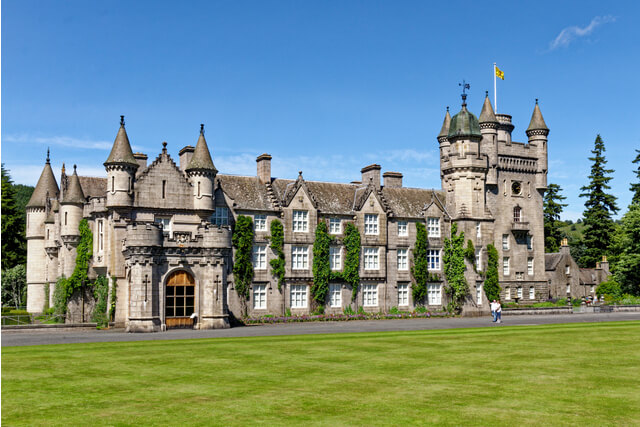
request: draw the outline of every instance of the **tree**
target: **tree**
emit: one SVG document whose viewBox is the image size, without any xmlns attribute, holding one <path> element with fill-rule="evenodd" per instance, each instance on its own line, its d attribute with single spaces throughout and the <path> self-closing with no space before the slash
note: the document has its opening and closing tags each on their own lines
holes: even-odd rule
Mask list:
<svg viewBox="0 0 640 427">
<path fill-rule="evenodd" d="M 236 222 L 232 238 L 232 245 L 236 248 L 234 262 L 233 271 L 236 290 L 240 298 L 244 313 L 246 316 L 246 300 L 248 299 L 254 274 L 253 265 L 253 245 L 254 237 L 253 222 L 251 218 L 247 216 L 239 215 Z"/>
<path fill-rule="evenodd" d="M 446 291 L 450 297 L 450 301 L 447 307 L 449 311 L 458 313 L 461 311 L 463 302 L 465 298 L 469 293 L 468 285 L 465 278 L 464 274 L 466 267 L 465 268 L 464 232 L 457 233 L 457 224 L 453 223 L 451 229 L 451 238 L 444 238 L 444 271 L 447 282 Z"/>
<path fill-rule="evenodd" d="M 636 295 L 640 295 L 640 202 L 630 204 L 629 210 L 622 218 L 620 229 L 616 236 L 615 245 L 619 251 L 619 255 L 613 266 L 615 280 L 620 286 L 622 292 Z"/>
<path fill-rule="evenodd" d="M 15 200 L 16 194 L 8 171 L 4 169 L 4 165 L 2 165 L 1 172 L 2 184 L 1 207 L 1 229 L 2 247 L 1 264 L 2 270 L 10 269 L 19 264 L 24 264 L 26 261 L 26 241 L 24 233 L 24 220 L 23 215 L 19 210 Z"/>
<path fill-rule="evenodd" d="M 12 184 L 15 191 L 15 199 L 17 207 L 24 221 L 26 220 L 26 206 L 32 195 L 34 191 L 34 187 L 21 184 Z"/>
<path fill-rule="evenodd" d="M 558 252 L 561 240 L 564 236 L 560 228 L 562 224 L 560 220 L 560 215 L 563 209 L 567 204 L 560 203 L 567 198 L 561 195 L 562 189 L 558 184 L 550 183 L 544 197 L 544 210 L 543 208 L 544 224 L 545 252 L 549 253 Z"/>
<path fill-rule="evenodd" d="M 585 253 L 579 261 L 581 266 L 594 266 L 604 255 L 608 255 L 616 226 L 611 217 L 617 213 L 616 197 L 604 191 L 612 188 L 607 184 L 612 178 L 609 174 L 613 173 L 613 169 L 605 169 L 606 161 L 604 156 L 605 148 L 603 141 L 599 134 L 595 141 L 594 150 L 590 151 L 595 155 L 588 158 L 593 162 L 589 179 L 589 185 L 581 187 L 580 197 L 586 197 L 584 216 L 584 236 Z"/>
<path fill-rule="evenodd" d="M 26 281 L 26 270 L 24 264 L 20 264 L 2 271 L 1 280 L 2 293 L 1 293 L 3 305 L 10 306 L 17 308 L 24 306 L 26 303 L 26 292 L 27 288 Z"/>
<path fill-rule="evenodd" d="M 630 184 L 630 189 L 633 193 L 632 204 L 640 204 L 640 182 Z M 637 154 L 636 158 L 631 162 L 638 165 L 634 172 L 639 182 L 640 180 L 640 150 L 635 150 Z"/>
<path fill-rule="evenodd" d="M 423 304 L 427 294 L 427 282 L 429 278 L 427 253 L 428 243 L 428 233 L 424 224 L 418 222 L 416 225 L 416 239 L 413 251 L 413 265 L 411 268 L 411 272 L 414 279 L 414 283 L 412 283 L 412 295 L 415 304 Z"/>
<path fill-rule="evenodd" d="M 488 263 L 485 281 L 484 284 L 484 291 L 489 301 L 498 300 L 500 297 L 500 293 L 501 289 L 499 284 L 498 267 L 498 252 L 493 244 L 487 245 L 488 259 Z"/>
<path fill-rule="evenodd" d="M 330 261 L 330 253 L 331 236 L 329 236 L 326 223 L 323 221 L 319 221 L 315 233 L 315 239 L 313 247 L 313 271 L 314 281 L 311 290 L 311 295 L 318 306 L 324 307 L 329 287 L 329 281 L 331 276 Z"/>
</svg>

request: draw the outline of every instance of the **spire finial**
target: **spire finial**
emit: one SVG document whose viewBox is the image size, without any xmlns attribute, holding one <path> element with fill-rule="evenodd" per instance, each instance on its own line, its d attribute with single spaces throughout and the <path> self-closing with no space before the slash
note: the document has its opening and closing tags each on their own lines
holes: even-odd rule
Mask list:
<svg viewBox="0 0 640 427">
<path fill-rule="evenodd" d="M 538 105 L 538 98 L 536 98 L 535 101 L 536 105 Z"/>
<path fill-rule="evenodd" d="M 465 91 L 468 89 L 470 89 L 470 84 L 468 83 L 463 79 L 463 82 L 458 84 L 463 88 L 462 98 L 462 102 L 463 100 L 462 106 L 466 106 L 466 101 L 467 95 Z"/>
<path fill-rule="evenodd" d="M 446 109 L 447 112 L 449 112 L 449 106 L 447 106 Z"/>
<path fill-rule="evenodd" d="M 299 177 L 302 177 L 302 171 L 299 171 Z"/>
<path fill-rule="evenodd" d="M 121 127 L 124 127 L 125 124 L 124 119 L 124 115 L 120 115 L 120 123 Z"/>
<path fill-rule="evenodd" d="M 204 135 L 204 124 L 200 124 L 200 135 Z"/>
<path fill-rule="evenodd" d="M 487 89 L 485 92 L 485 96 L 488 97 L 489 92 Z"/>
<path fill-rule="evenodd" d="M 77 174 L 76 168 L 77 170 L 77 165 L 75 164 L 73 165 L 74 171 L 74 175 Z"/>
<path fill-rule="evenodd" d="M 50 150 L 48 146 L 47 151 L 46 164 L 50 164 Z"/>
</svg>

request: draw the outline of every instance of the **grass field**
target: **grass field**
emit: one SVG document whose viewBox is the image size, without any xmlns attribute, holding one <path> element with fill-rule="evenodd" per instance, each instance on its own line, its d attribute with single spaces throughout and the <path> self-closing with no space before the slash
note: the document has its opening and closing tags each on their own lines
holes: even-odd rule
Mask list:
<svg viewBox="0 0 640 427">
<path fill-rule="evenodd" d="M 279 425 L 283 424 L 326 425 L 415 425 L 434 424 L 467 425 L 640 425 L 640 322 L 601 323 L 376 333 L 87 344 L 2 348 L 2 425 Z"/>
</svg>

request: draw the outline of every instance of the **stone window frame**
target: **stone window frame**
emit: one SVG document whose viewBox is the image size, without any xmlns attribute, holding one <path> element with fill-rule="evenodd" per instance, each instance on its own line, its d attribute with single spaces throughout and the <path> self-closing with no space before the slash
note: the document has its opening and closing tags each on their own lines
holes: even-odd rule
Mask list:
<svg viewBox="0 0 640 427">
<path fill-rule="evenodd" d="M 427 305 L 442 305 L 442 284 L 427 284 Z"/>
<path fill-rule="evenodd" d="M 333 271 L 338 271 L 342 270 L 342 247 L 338 246 L 330 246 L 329 250 L 330 268 Z"/>
<path fill-rule="evenodd" d="M 509 234 L 503 234 L 502 237 L 502 249 L 505 250 L 510 250 L 510 238 Z"/>
<path fill-rule="evenodd" d="M 477 306 L 482 306 L 482 296 L 483 286 L 482 282 L 477 282 L 476 285 L 476 302 Z"/>
<path fill-rule="evenodd" d="M 378 307 L 378 284 L 362 284 L 363 304 L 364 307 Z"/>
<path fill-rule="evenodd" d="M 409 263 L 408 259 L 409 253 L 409 249 L 407 248 L 398 248 L 397 251 L 397 269 L 400 271 L 408 271 L 409 269 Z"/>
<path fill-rule="evenodd" d="M 300 284 L 291 284 L 290 287 L 290 302 L 291 308 L 298 308 L 300 309 L 307 308 L 308 302 L 308 285 Z"/>
<path fill-rule="evenodd" d="M 364 270 L 370 271 L 375 270 L 379 270 L 380 266 L 380 251 L 379 247 L 363 247 L 363 260 Z"/>
<path fill-rule="evenodd" d="M 267 215 L 265 214 L 255 214 L 254 217 L 254 230 L 257 231 L 267 231 Z"/>
<path fill-rule="evenodd" d="M 428 217 L 427 220 L 427 227 L 428 237 L 438 238 L 441 237 L 440 217 Z"/>
<path fill-rule="evenodd" d="M 329 306 L 332 308 L 342 308 L 342 284 L 330 283 L 329 286 Z"/>
<path fill-rule="evenodd" d="M 531 300 L 535 300 L 535 288 L 534 286 L 530 286 L 529 291 L 529 299 Z"/>
<path fill-rule="evenodd" d="M 428 249 L 427 252 L 428 271 L 440 271 L 442 267 L 441 256 L 441 252 L 442 252 L 440 248 L 436 249 Z"/>
<path fill-rule="evenodd" d="M 308 217 L 309 219 L 308 211 L 304 210 L 294 210 L 292 214 L 292 228 L 293 232 L 300 232 L 298 233 L 308 232 L 309 227 L 308 226 Z"/>
<path fill-rule="evenodd" d="M 503 276 L 509 276 L 510 274 L 510 257 L 503 257 Z"/>
<path fill-rule="evenodd" d="M 399 283 L 398 286 L 398 306 L 408 306 L 409 304 L 409 284 L 407 283 Z"/>
<path fill-rule="evenodd" d="M 263 244 L 254 244 L 252 250 L 252 262 L 254 270 L 267 270 L 267 249 L 266 251 L 267 246 Z"/>
<path fill-rule="evenodd" d="M 528 257 L 527 260 L 527 273 L 529 276 L 533 276 L 534 274 L 534 258 L 532 257 Z"/>
<path fill-rule="evenodd" d="M 522 208 L 518 205 L 516 205 L 513 209 L 513 221 L 514 223 L 523 222 L 523 215 Z"/>
<path fill-rule="evenodd" d="M 229 211 L 228 207 L 224 206 L 216 206 L 214 212 L 210 218 L 210 222 L 215 225 L 220 226 L 229 225 Z"/>
<path fill-rule="evenodd" d="M 476 223 L 476 238 L 479 239 L 482 237 L 481 226 L 481 222 L 479 221 L 477 222 Z"/>
<path fill-rule="evenodd" d="M 408 221 L 404 220 L 401 220 L 397 222 L 398 234 L 399 237 L 408 237 L 409 233 L 408 232 Z"/>
<path fill-rule="evenodd" d="M 476 259 L 475 257 L 476 265 L 476 270 L 480 272 L 484 271 L 483 270 L 482 261 L 482 253 L 483 249 L 481 246 L 480 248 L 476 250 Z"/>
<path fill-rule="evenodd" d="M 329 219 L 329 234 L 332 234 L 337 235 L 342 234 L 342 221 L 340 218 L 332 217 L 330 218 Z"/>
<path fill-rule="evenodd" d="M 308 246 L 291 246 L 291 270 L 309 270 L 309 250 Z"/>
<path fill-rule="evenodd" d="M 253 287 L 253 309 L 258 310 L 267 309 L 267 295 L 266 291 L 267 285 L 265 284 L 253 284 L 252 289 Z"/>
<path fill-rule="evenodd" d="M 364 235 L 379 235 L 379 218 L 378 214 L 364 214 Z"/>
<path fill-rule="evenodd" d="M 104 219 L 99 219 L 96 221 L 97 235 L 97 253 L 103 253 L 104 251 Z M 49 232 L 49 230 L 46 231 Z M 48 238 L 48 233 L 47 236 Z"/>
</svg>

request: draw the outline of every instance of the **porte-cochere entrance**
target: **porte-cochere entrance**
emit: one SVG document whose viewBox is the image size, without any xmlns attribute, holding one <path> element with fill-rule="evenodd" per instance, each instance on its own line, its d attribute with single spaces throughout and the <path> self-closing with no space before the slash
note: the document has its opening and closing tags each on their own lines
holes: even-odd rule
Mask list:
<svg viewBox="0 0 640 427">
<path fill-rule="evenodd" d="M 169 276 L 166 285 L 165 320 L 166 328 L 189 328 L 193 327 L 193 320 L 190 316 L 194 313 L 195 296 L 195 281 L 192 275 L 185 271 L 176 271 Z"/>
</svg>

